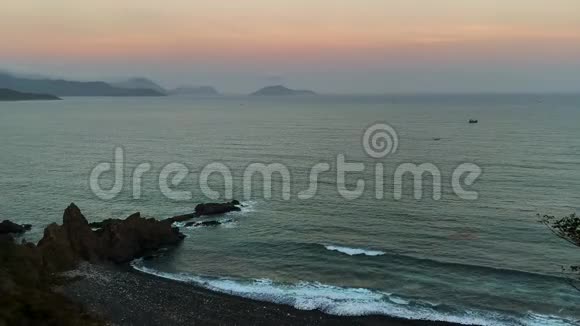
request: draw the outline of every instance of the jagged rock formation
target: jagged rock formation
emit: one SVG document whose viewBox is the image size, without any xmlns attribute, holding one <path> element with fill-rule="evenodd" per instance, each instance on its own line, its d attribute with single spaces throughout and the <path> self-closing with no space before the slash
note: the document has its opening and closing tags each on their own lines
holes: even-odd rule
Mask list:
<svg viewBox="0 0 580 326">
<path fill-rule="evenodd" d="M 93 231 L 86 219 L 76 205 L 72 204 L 65 210 L 62 227 L 52 223 L 45 230 L 43 239 L 39 242 L 38 247 L 41 251 L 49 268 L 54 269 L 67 269 L 76 265 L 79 261 L 83 260 L 95 263 L 100 262 L 108 262 L 121 263 L 130 261 L 145 254 L 149 251 L 158 249 L 163 246 L 174 245 L 180 242 L 184 237 L 177 228 L 172 227 L 168 221 L 160 221 L 142 218 L 138 212 L 123 220 L 110 220 L 97 231 Z"/>
<path fill-rule="evenodd" d="M 178 244 L 184 237 L 177 228 L 172 227 L 170 221 L 160 221 L 142 218 L 138 212 L 123 220 L 110 220 L 97 231 L 93 231 L 78 207 L 72 203 L 64 212 L 62 225 L 52 224 L 45 229 L 43 237 L 37 245 L 30 243 L 16 244 L 11 234 L 0 234 L 0 325 L 99 325 L 103 323 L 84 313 L 81 307 L 71 302 L 61 295 L 52 291 L 51 287 L 55 280 L 55 273 L 75 268 L 82 261 L 97 263 L 121 263 L 130 261 L 165 246 Z"/>
<path fill-rule="evenodd" d="M 60 325 L 64 326 L 85 325 L 89 326 L 96 325 L 106 324 L 87 314 L 81 306 L 71 301 L 62 295 L 51 290 L 56 280 L 51 273 L 44 268 L 44 258 L 41 251 L 32 244 L 16 244 L 11 235 L 0 235 L 0 325 Z"/>
</svg>

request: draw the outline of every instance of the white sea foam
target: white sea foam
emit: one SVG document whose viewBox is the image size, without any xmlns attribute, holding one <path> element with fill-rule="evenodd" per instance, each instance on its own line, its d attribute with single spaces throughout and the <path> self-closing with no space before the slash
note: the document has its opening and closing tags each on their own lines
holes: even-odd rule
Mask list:
<svg viewBox="0 0 580 326">
<path fill-rule="evenodd" d="M 388 293 L 360 288 L 350 288 L 340 287 L 313 282 L 302 282 L 294 284 L 277 283 L 267 279 L 249 280 L 245 281 L 226 278 L 211 278 L 182 273 L 177 274 L 161 272 L 144 266 L 141 261 L 135 261 L 131 265 L 139 271 L 161 277 L 194 284 L 219 292 L 257 300 L 289 305 L 302 310 L 319 310 L 332 315 L 349 316 L 359 316 L 375 314 L 403 318 L 442 321 L 469 325 L 500 326 L 522 325 L 529 326 L 546 326 L 550 325 L 567 326 L 574 326 L 574 322 L 553 317 L 534 314 L 529 314 L 524 318 L 511 317 L 491 312 L 466 311 L 454 314 L 449 312 L 438 310 L 436 306 L 421 302 L 414 302 L 400 298 Z"/>
<path fill-rule="evenodd" d="M 220 227 L 227 228 L 237 228 L 238 226 L 239 225 L 237 220 L 229 219 L 222 220 L 219 221 L 223 224 L 221 224 Z"/>
<path fill-rule="evenodd" d="M 409 301 L 395 296 L 389 295 L 389 300 L 397 304 L 404 305 L 408 305 L 410 303 Z"/>
<path fill-rule="evenodd" d="M 385 252 L 375 250 L 371 250 L 359 248 L 353 248 L 340 246 L 328 245 L 324 245 L 327 250 L 336 251 L 352 256 L 358 255 L 375 256 L 380 256 L 385 254 Z"/>
<path fill-rule="evenodd" d="M 241 211 L 233 212 L 229 213 L 232 214 L 238 214 L 245 215 L 249 213 L 255 212 L 257 202 L 255 201 L 245 201 L 240 203 L 242 204 L 241 205 L 237 206 L 241 208 Z"/>
<path fill-rule="evenodd" d="M 530 312 L 526 319 L 529 322 L 525 325 L 532 326 L 558 326 L 579 325 L 580 321 L 576 321 L 576 324 L 572 324 L 573 322 L 565 320 L 562 320 L 560 317 L 542 315 Z"/>
<path fill-rule="evenodd" d="M 221 223 L 221 224 L 214 226 L 203 226 L 194 224 L 189 226 L 185 226 L 185 222 L 182 227 L 186 230 L 198 230 L 216 227 L 230 228 L 234 228 L 238 227 L 238 221 L 231 218 L 224 218 L 216 220 Z"/>
</svg>

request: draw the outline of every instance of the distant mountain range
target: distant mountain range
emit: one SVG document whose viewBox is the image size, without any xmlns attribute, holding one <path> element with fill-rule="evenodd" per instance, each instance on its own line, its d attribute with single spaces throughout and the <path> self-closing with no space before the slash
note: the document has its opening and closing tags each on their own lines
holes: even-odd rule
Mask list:
<svg viewBox="0 0 580 326">
<path fill-rule="evenodd" d="M 213 86 L 197 86 L 199 87 L 187 86 L 179 87 L 171 90 L 167 90 L 152 80 L 142 77 L 136 77 L 121 81 L 107 83 L 102 81 L 73 81 L 61 79 L 55 79 L 39 76 L 24 76 L 0 71 L 0 89 L 5 89 L 12 90 L 17 92 L 33 94 L 50 94 L 56 96 L 156 96 L 179 95 L 206 96 L 217 96 L 221 95 Z M 291 89 L 281 85 L 265 87 L 251 94 L 253 96 L 307 96 L 318 95 L 314 92 L 309 90 L 299 90 Z"/>
<path fill-rule="evenodd" d="M 309 96 L 316 95 L 316 93 L 312 91 L 308 90 L 294 90 L 281 85 L 277 85 L 275 86 L 271 86 L 265 87 L 251 94 L 253 96 Z"/>
<path fill-rule="evenodd" d="M 4 88 L 14 90 L 20 92 L 32 93 L 53 94 L 57 96 L 165 96 L 165 94 L 156 90 L 148 88 L 125 88 L 115 87 L 104 82 L 98 81 L 80 82 L 82 81 L 71 81 L 59 79 L 20 77 L 7 73 L 0 73 L 0 88 Z"/>
<path fill-rule="evenodd" d="M 57 96 L 45 94 L 26 93 L 4 88 L 0 88 L 0 101 L 14 101 L 37 100 L 61 100 Z"/>
<path fill-rule="evenodd" d="M 209 86 L 201 86 L 197 87 L 183 86 L 184 87 L 179 87 L 168 92 L 171 95 L 184 95 L 207 96 L 217 96 L 221 94 L 213 87 Z"/>
<path fill-rule="evenodd" d="M 113 86 L 121 88 L 130 89 L 151 89 L 163 94 L 170 95 L 182 95 L 205 96 L 217 96 L 221 94 L 213 87 L 211 86 L 200 86 L 196 87 L 192 86 L 184 86 L 173 89 L 166 89 L 161 86 L 155 82 L 149 79 L 142 77 L 136 77 L 120 82 L 112 83 Z"/>
<path fill-rule="evenodd" d="M 124 81 L 113 83 L 111 83 L 112 86 L 125 89 L 149 89 L 154 90 L 162 94 L 168 94 L 167 90 L 155 82 L 149 79 L 142 77 L 134 77 Z"/>
</svg>

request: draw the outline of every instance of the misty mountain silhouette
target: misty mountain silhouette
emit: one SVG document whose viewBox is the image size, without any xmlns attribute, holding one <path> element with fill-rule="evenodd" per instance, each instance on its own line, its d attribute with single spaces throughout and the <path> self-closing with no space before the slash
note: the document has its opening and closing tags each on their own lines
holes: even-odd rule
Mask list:
<svg viewBox="0 0 580 326">
<path fill-rule="evenodd" d="M 169 91 L 170 96 L 171 95 L 185 95 L 208 96 L 217 96 L 221 94 L 213 87 L 211 86 L 202 86 L 196 87 L 186 86 L 182 86 Z"/>
<path fill-rule="evenodd" d="M 312 91 L 308 90 L 294 90 L 281 85 L 277 85 L 275 86 L 271 86 L 265 87 L 251 94 L 253 96 L 292 96 L 303 95 L 301 96 L 308 95 L 316 95 L 316 93 Z"/>
<path fill-rule="evenodd" d="M 131 89 L 114 87 L 102 81 L 92 81 L 86 82 L 44 78 L 38 79 L 34 78 L 20 77 L 7 73 L 0 73 L 0 88 L 5 88 L 21 92 L 36 93 L 53 94 L 57 96 L 164 96 L 166 95 L 153 89 L 141 88 Z"/>
<path fill-rule="evenodd" d="M 167 90 L 155 82 L 147 78 L 141 77 L 135 77 L 124 81 L 111 83 L 112 86 L 120 88 L 129 89 L 151 89 L 163 94 L 168 94 Z"/>
<path fill-rule="evenodd" d="M 13 101 L 36 100 L 59 100 L 61 99 L 53 95 L 45 94 L 41 94 L 25 93 L 16 91 L 10 89 L 0 88 L 0 101 Z"/>
</svg>

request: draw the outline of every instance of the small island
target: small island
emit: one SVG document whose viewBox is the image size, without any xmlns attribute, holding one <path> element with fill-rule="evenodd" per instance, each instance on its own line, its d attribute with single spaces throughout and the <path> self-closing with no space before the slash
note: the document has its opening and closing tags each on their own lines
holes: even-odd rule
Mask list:
<svg viewBox="0 0 580 326">
<path fill-rule="evenodd" d="M 309 96 L 316 95 L 316 93 L 312 91 L 308 90 L 297 90 L 291 89 L 281 85 L 271 86 L 265 87 L 251 94 L 253 96 Z"/>
<path fill-rule="evenodd" d="M 58 97 L 53 95 L 45 94 L 29 93 L 21 92 L 9 89 L 0 88 L 0 101 L 15 101 L 38 100 L 62 100 Z"/>
</svg>

